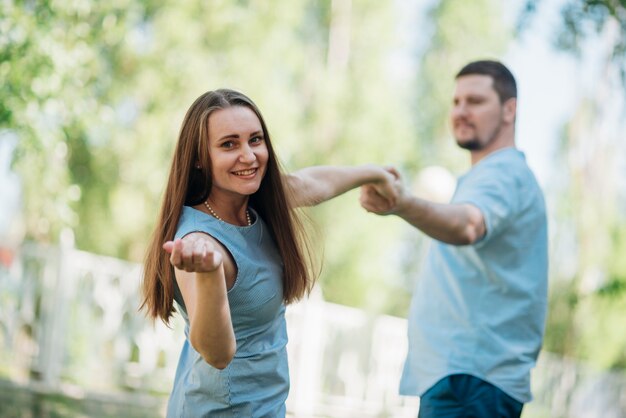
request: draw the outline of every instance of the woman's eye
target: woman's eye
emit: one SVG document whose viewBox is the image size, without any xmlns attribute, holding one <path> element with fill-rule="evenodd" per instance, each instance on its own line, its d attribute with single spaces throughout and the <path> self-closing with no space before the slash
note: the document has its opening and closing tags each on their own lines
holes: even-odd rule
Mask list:
<svg viewBox="0 0 626 418">
<path fill-rule="evenodd" d="M 255 144 L 260 143 L 262 141 L 262 137 L 258 136 L 256 137 L 254 137 L 250 139 L 250 143 Z"/>
<path fill-rule="evenodd" d="M 232 148 L 234 145 L 235 144 L 231 141 L 226 141 L 221 144 L 221 147 L 228 149 Z"/>
</svg>

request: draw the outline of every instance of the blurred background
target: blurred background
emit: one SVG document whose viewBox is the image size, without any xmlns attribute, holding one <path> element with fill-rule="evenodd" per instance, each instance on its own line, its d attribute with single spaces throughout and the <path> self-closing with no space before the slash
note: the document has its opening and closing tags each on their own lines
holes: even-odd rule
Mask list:
<svg viewBox="0 0 626 418">
<path fill-rule="evenodd" d="M 263 111 L 282 163 L 289 171 L 315 164 L 393 164 L 399 168 L 416 193 L 442 202 L 449 198 L 457 176 L 469 168 L 469 157 L 455 146 L 447 122 L 455 74 L 468 60 L 500 58 L 517 76 L 519 93 L 517 138 L 547 197 L 550 227 L 550 301 L 544 348 L 533 377 L 535 400 L 525 408 L 524 417 L 626 417 L 626 0 L 393 0 L 300 0 L 289 2 L 250 0 L 71 0 L 27 1 L 1 0 L 0 5 L 0 417 L 162 417 L 183 337 L 179 319 L 170 328 L 147 321 L 137 310 L 142 256 L 155 221 L 178 130 L 188 106 L 203 92 L 221 87 L 237 88 L 251 97 Z M 418 400 L 396 395 L 406 348 L 406 318 L 411 291 L 427 239 L 400 220 L 369 215 L 359 207 L 357 190 L 310 210 L 325 265 L 312 298 L 288 308 L 292 388 L 287 407 L 292 417 L 416 417 Z"/>
</svg>

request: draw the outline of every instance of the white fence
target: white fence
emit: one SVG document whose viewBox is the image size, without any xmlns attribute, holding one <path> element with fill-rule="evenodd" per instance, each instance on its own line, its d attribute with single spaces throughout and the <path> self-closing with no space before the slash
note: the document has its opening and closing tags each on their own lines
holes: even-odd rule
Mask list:
<svg viewBox="0 0 626 418">
<path fill-rule="evenodd" d="M 154 327 L 137 310 L 141 269 L 139 265 L 75 250 L 31 245 L 24 245 L 10 270 L 0 270 L 0 376 L 19 382 L 35 382 L 49 388 L 69 388 L 74 393 L 110 393 L 131 392 L 138 402 L 148 393 L 164 395 L 158 401 L 162 408 L 173 378 L 180 348 L 183 340 L 182 323 L 176 319 L 171 330 L 158 322 Z M 289 351 L 292 386 L 287 407 L 293 417 L 416 417 L 418 399 L 397 396 L 397 387 L 406 349 L 406 323 L 403 319 L 386 316 L 372 316 L 360 310 L 324 302 L 317 293 L 307 301 L 288 308 Z M 525 412 L 524 417 L 603 417 L 618 418 L 626 416 L 626 382 L 624 375 L 595 373 L 571 362 L 544 353 L 534 374 L 533 385 L 536 399 Z"/>
<path fill-rule="evenodd" d="M 288 309 L 287 319 L 290 342 L 288 346 L 291 372 L 292 388 L 287 408 L 297 416 L 355 417 L 416 417 L 418 399 L 400 397 L 397 393 L 401 370 L 406 352 L 406 325 L 404 320 L 387 316 L 369 316 L 360 310 L 322 301 L 318 296 Z"/>
<path fill-rule="evenodd" d="M 170 389 L 183 339 L 183 325 L 178 317 L 170 330 L 160 322 L 153 325 L 137 311 L 141 270 L 139 265 L 71 249 L 24 245 L 10 271 L 1 273 L 0 314 L 0 369 L 4 375 L 17 382 L 36 381 L 51 388 L 68 387 L 71 392 L 106 392 L 126 390 L 141 393 L 159 393 L 166 395 Z M 290 340 L 288 346 L 292 383 L 288 406 L 289 412 L 299 417 L 316 416 L 341 417 L 415 417 L 418 400 L 397 396 L 397 385 L 406 347 L 404 321 L 398 318 L 369 316 L 359 310 L 324 302 L 317 293 L 307 301 L 288 307 L 287 316 Z"/>
</svg>

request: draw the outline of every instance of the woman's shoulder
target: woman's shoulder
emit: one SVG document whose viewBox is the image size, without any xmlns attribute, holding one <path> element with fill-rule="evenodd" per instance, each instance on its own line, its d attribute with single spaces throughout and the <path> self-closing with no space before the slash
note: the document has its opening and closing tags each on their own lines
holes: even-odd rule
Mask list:
<svg viewBox="0 0 626 418">
<path fill-rule="evenodd" d="M 202 232 L 211 235 L 212 226 L 211 225 L 211 217 L 203 212 L 192 207 L 188 206 L 183 206 L 177 227 L 176 238 L 180 238 L 194 232 Z"/>
</svg>

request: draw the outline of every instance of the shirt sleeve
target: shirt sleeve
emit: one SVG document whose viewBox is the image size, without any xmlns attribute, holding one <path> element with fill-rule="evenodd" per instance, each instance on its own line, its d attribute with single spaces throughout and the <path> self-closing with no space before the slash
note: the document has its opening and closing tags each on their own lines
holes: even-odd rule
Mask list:
<svg viewBox="0 0 626 418">
<path fill-rule="evenodd" d="M 482 245 L 505 229 L 515 217 L 520 208 L 519 199 L 519 185 L 511 167 L 507 168 L 499 164 L 494 167 L 483 167 L 462 180 L 453 199 L 453 203 L 468 203 L 477 207 L 483 215 L 486 228 L 485 235 L 474 245 Z"/>
</svg>

